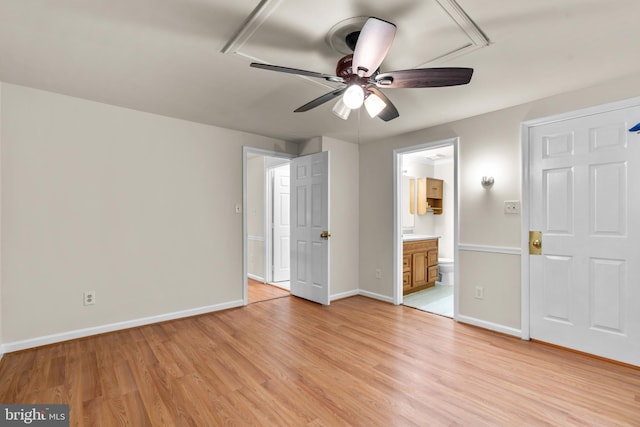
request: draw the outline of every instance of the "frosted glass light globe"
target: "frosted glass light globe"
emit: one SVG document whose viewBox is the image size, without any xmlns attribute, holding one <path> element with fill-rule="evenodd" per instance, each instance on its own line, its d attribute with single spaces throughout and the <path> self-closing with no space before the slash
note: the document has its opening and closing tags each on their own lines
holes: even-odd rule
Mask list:
<svg viewBox="0 0 640 427">
<path fill-rule="evenodd" d="M 364 99 L 364 91 L 361 86 L 355 84 L 348 87 L 343 96 L 343 101 L 346 106 L 351 109 L 357 109 L 361 107 L 363 103 Z"/>
</svg>

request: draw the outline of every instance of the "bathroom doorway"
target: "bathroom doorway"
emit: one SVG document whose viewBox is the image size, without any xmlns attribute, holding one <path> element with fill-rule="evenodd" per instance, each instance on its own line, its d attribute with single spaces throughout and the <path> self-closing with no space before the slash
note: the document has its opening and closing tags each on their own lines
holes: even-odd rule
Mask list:
<svg viewBox="0 0 640 427">
<path fill-rule="evenodd" d="M 394 207 L 395 253 L 395 276 L 394 301 L 417 309 L 452 318 L 457 316 L 457 302 L 456 269 L 458 236 L 457 169 L 457 138 L 407 148 L 394 151 L 395 170 L 394 174 L 395 188 Z"/>
</svg>

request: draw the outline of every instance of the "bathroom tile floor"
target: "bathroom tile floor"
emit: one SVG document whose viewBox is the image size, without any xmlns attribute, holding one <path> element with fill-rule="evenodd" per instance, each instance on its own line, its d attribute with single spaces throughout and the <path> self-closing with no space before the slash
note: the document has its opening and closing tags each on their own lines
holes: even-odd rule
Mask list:
<svg viewBox="0 0 640 427">
<path fill-rule="evenodd" d="M 451 285 L 444 285 L 438 282 L 437 281 L 435 286 L 431 288 L 404 296 L 403 301 L 403 305 L 415 308 L 421 310 L 448 317 L 453 317 L 453 309 L 454 305 L 453 296 L 453 291 L 454 287 Z"/>
</svg>

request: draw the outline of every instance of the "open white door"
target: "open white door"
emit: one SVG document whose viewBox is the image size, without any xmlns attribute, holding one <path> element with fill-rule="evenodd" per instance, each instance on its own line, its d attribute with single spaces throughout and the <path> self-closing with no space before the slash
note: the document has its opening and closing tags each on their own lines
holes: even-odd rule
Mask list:
<svg viewBox="0 0 640 427">
<path fill-rule="evenodd" d="M 283 165 L 273 170 L 273 276 L 272 281 L 275 282 L 290 281 L 290 201 L 290 165 Z"/>
<path fill-rule="evenodd" d="M 545 124 L 529 128 L 530 170 L 530 229 L 541 232 L 541 237 L 535 236 L 529 240 L 533 250 L 538 247 L 541 253 L 529 255 L 530 277 L 530 333 L 533 338 L 631 364 L 640 365 L 640 223 L 639 185 L 640 181 L 640 135 L 628 131 L 640 118 L 640 106 Z"/>
<path fill-rule="evenodd" d="M 295 158 L 290 162 L 291 188 L 291 269 L 290 286 L 292 295 L 326 305 L 330 304 L 329 290 L 329 152 L 322 152 L 316 154 Z"/>
</svg>

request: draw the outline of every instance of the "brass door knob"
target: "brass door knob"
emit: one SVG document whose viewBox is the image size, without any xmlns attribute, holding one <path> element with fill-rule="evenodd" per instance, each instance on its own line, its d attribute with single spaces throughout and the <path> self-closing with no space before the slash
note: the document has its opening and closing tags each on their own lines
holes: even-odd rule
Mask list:
<svg viewBox="0 0 640 427">
<path fill-rule="evenodd" d="M 538 239 L 536 239 L 532 241 L 532 246 L 536 248 L 541 248 L 542 244 L 540 240 Z"/>
<path fill-rule="evenodd" d="M 328 230 L 323 230 L 320 236 L 320 237 L 325 240 L 329 240 L 328 239 L 331 235 Z"/>
</svg>

